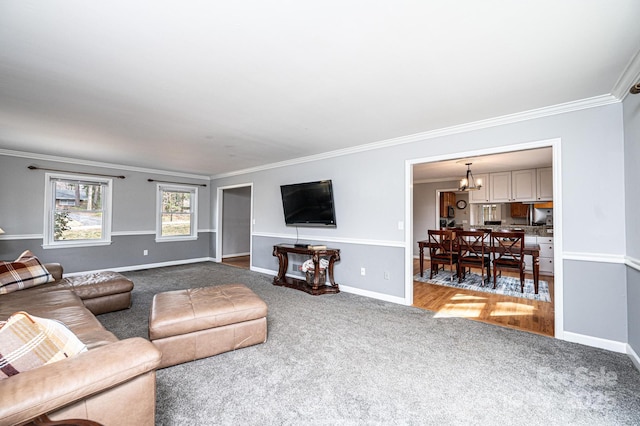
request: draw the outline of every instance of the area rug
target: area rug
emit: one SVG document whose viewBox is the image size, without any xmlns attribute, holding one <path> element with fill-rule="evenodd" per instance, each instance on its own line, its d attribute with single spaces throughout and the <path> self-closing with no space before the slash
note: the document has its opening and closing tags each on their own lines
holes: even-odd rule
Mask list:
<svg viewBox="0 0 640 426">
<path fill-rule="evenodd" d="M 525 279 L 524 288 L 524 292 L 520 292 L 520 282 L 518 278 L 505 276 L 497 278 L 496 289 L 493 289 L 493 277 L 483 285 L 479 274 L 471 273 L 467 273 L 465 279 L 459 283 L 456 277 L 451 282 L 451 272 L 446 270 L 441 271 L 431 279 L 429 279 L 429 272 L 425 271 L 423 278 L 418 273 L 414 277 L 414 281 L 465 289 L 529 299 L 547 302 L 551 301 L 548 284 L 546 281 L 539 280 L 539 289 L 538 294 L 534 294 L 534 284 L 532 279 Z"/>
</svg>

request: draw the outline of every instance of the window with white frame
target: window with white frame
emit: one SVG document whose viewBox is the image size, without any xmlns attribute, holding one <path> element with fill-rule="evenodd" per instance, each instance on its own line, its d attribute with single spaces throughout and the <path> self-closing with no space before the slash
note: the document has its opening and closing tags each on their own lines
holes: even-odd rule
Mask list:
<svg viewBox="0 0 640 426">
<path fill-rule="evenodd" d="M 189 186 L 167 185 L 159 184 L 157 194 L 157 210 L 156 241 L 192 240 L 197 238 L 197 188 Z"/>
<path fill-rule="evenodd" d="M 78 246 L 103 245 L 111 243 L 111 193 L 112 179 L 73 176 L 48 173 L 44 176 L 46 180 L 45 195 L 45 219 L 43 248 Z"/>
</svg>

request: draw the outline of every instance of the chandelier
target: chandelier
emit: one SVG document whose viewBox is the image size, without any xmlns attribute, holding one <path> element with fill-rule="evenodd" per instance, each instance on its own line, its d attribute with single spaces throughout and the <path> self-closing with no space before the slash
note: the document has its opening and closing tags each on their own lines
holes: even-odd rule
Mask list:
<svg viewBox="0 0 640 426">
<path fill-rule="evenodd" d="M 465 163 L 467 166 L 466 178 L 461 179 L 460 184 L 459 191 L 470 191 L 477 190 L 481 189 L 482 185 L 481 179 L 475 180 L 470 169 L 470 165 L 473 163 Z"/>
</svg>

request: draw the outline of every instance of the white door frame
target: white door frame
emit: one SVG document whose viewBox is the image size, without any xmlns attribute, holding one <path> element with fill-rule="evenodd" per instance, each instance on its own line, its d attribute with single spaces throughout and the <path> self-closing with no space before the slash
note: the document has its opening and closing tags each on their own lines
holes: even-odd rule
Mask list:
<svg viewBox="0 0 640 426">
<path fill-rule="evenodd" d="M 222 262 L 222 244 L 223 222 L 223 196 L 224 190 L 246 187 L 250 187 L 251 192 L 250 201 L 250 258 L 253 259 L 252 250 L 254 219 L 254 199 L 253 182 L 240 184 L 217 187 L 217 195 L 216 200 L 217 204 L 216 215 L 216 235 L 215 254 L 214 262 Z"/>
<path fill-rule="evenodd" d="M 548 147 L 552 148 L 553 185 L 553 199 L 554 207 L 553 212 L 554 234 L 554 288 L 555 330 L 555 338 L 564 339 L 564 311 L 563 288 L 563 267 L 562 256 L 563 250 L 562 231 L 563 227 L 562 220 L 562 193 L 561 152 L 561 138 L 545 140 L 476 150 L 414 159 L 405 161 L 405 223 L 410 225 L 405 227 L 405 292 L 404 303 L 409 306 L 413 305 L 413 170 L 414 165 L 424 163 L 430 163 L 461 158 L 497 154 L 516 151 Z"/>
</svg>

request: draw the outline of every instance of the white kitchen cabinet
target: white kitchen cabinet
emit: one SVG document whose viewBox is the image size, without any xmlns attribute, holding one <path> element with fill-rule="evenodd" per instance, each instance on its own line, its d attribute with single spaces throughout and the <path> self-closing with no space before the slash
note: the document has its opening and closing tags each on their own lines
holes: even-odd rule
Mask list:
<svg viewBox="0 0 640 426">
<path fill-rule="evenodd" d="M 489 173 L 489 192 L 490 202 L 509 202 L 511 199 L 511 172 L 501 172 L 497 173 Z"/>
<path fill-rule="evenodd" d="M 490 173 L 490 184 L 489 195 L 491 203 L 492 202 L 536 201 L 536 169 L 527 169 L 508 172 Z"/>
<path fill-rule="evenodd" d="M 550 167 L 548 168 L 541 168 L 536 170 L 537 192 L 536 197 L 538 201 L 553 201 L 553 175 L 552 168 Z"/>
<path fill-rule="evenodd" d="M 554 270 L 553 257 L 540 257 L 539 262 L 539 271 L 540 275 L 554 275 Z"/>
<path fill-rule="evenodd" d="M 536 169 L 527 169 L 523 170 L 511 171 L 511 202 L 536 201 L 537 196 L 536 185 Z"/>
<path fill-rule="evenodd" d="M 553 237 L 547 237 L 537 236 L 537 243 L 540 247 L 540 255 L 539 260 L 540 270 L 540 274 L 545 275 L 553 275 L 554 271 L 554 254 Z"/>
<path fill-rule="evenodd" d="M 553 237 L 548 237 L 525 235 L 525 244 L 537 244 L 540 246 L 539 261 L 539 271 L 541 275 L 554 275 L 554 258 Z M 526 255 L 525 258 L 525 271 L 528 273 L 533 273 L 533 261 L 532 256 Z"/>
<path fill-rule="evenodd" d="M 552 168 L 528 169 L 475 175 L 476 182 L 481 179 L 482 183 L 482 189 L 475 191 L 469 191 L 469 203 L 503 203 L 520 202 L 553 201 L 553 177 Z"/>
<path fill-rule="evenodd" d="M 489 174 L 480 174 L 473 176 L 477 185 L 480 180 L 482 186 L 479 190 L 469 191 L 469 203 L 484 203 L 489 202 Z"/>
</svg>

